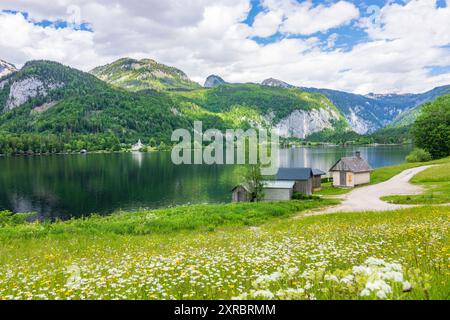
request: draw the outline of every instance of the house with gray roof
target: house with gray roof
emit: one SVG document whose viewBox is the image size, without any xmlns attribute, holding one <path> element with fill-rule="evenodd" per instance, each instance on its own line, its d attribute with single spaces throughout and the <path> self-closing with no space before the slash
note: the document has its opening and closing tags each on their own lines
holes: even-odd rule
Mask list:
<svg viewBox="0 0 450 320">
<path fill-rule="evenodd" d="M 297 192 L 308 195 L 311 195 L 313 191 L 313 170 L 310 168 L 279 168 L 278 172 L 276 176 L 276 180 L 281 181 L 294 181 L 293 192 Z"/>
<path fill-rule="evenodd" d="M 268 180 L 264 182 L 264 201 L 290 201 L 293 197 L 294 193 L 298 192 L 307 195 L 311 195 L 316 190 L 320 189 L 321 185 L 321 177 L 327 173 L 317 169 L 307 168 L 280 168 L 273 180 Z M 232 198 L 233 202 L 247 202 L 251 199 L 249 186 L 245 183 L 241 183 L 232 190 Z"/>
<path fill-rule="evenodd" d="M 333 179 L 333 185 L 336 187 L 352 188 L 359 185 L 366 184 L 370 183 L 371 179 L 371 173 L 373 169 L 366 160 L 361 157 L 361 153 L 358 151 L 355 156 L 351 157 L 346 157 L 342 158 L 330 169 Z"/>
</svg>

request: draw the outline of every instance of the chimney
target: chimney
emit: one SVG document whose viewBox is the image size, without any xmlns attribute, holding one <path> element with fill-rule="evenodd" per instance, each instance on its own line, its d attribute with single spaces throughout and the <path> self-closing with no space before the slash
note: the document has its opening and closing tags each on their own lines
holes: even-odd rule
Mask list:
<svg viewBox="0 0 450 320">
<path fill-rule="evenodd" d="M 355 153 L 357 158 L 361 158 L 361 152 L 360 151 L 356 151 L 356 153 Z"/>
</svg>

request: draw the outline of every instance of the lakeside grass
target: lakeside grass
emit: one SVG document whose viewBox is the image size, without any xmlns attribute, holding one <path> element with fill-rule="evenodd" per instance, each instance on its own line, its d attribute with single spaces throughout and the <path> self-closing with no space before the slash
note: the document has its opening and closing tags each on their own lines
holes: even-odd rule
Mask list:
<svg viewBox="0 0 450 320">
<path fill-rule="evenodd" d="M 411 183 L 419 185 L 423 187 L 425 191 L 421 194 L 413 195 L 389 196 L 381 199 L 385 201 L 396 204 L 408 204 L 412 205 L 423 204 L 446 204 L 450 203 L 450 163 L 445 163 L 428 169 L 418 174 L 411 179 Z"/>
<path fill-rule="evenodd" d="M 2 215 L 0 211 L 0 239 L 16 238 L 20 239 L 31 238 L 40 238 L 53 235 L 61 235 L 68 237 L 84 234 L 89 235 L 104 235 L 111 234 L 138 235 L 161 234 L 171 234 L 182 231 L 196 231 L 211 232 L 221 227 L 232 226 L 257 226 L 277 218 L 286 218 L 303 211 L 321 208 L 326 206 L 338 204 L 338 200 L 326 199 L 303 200 L 305 201 L 245 203 L 210 205 L 189 205 L 170 208 L 129 212 L 120 212 L 107 216 L 99 216 L 95 215 L 81 219 L 74 219 L 67 221 L 26 223 L 24 215 L 11 215 L 6 212 Z"/>
<path fill-rule="evenodd" d="M 448 263 L 449 253 L 450 207 L 423 207 L 389 212 L 343 213 L 318 216 L 307 216 L 273 220 L 258 227 L 238 226 L 225 226 L 211 233 L 200 230 L 183 231 L 165 234 L 136 235 L 131 229 L 129 233 L 56 233 L 41 237 L 2 238 L 0 250 L 0 299 L 262 299 L 449 299 L 450 288 Z"/>
<path fill-rule="evenodd" d="M 358 187 L 363 187 L 368 185 L 372 185 L 387 181 L 393 177 L 408 169 L 424 166 L 431 165 L 450 164 L 450 157 L 432 161 L 428 162 L 410 163 L 405 163 L 398 165 L 389 167 L 379 168 L 374 170 L 371 175 L 371 180 L 370 184 L 360 186 Z M 320 195 L 326 196 L 333 195 L 341 195 L 346 194 L 350 192 L 355 189 L 349 188 L 336 188 L 332 186 L 332 183 L 327 183 L 323 185 L 323 189 L 315 194 Z M 430 200 L 429 204 L 433 204 L 434 202 Z"/>
</svg>

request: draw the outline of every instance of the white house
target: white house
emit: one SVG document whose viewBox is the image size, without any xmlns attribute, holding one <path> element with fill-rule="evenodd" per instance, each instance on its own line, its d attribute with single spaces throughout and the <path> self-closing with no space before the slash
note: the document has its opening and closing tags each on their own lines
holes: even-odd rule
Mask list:
<svg viewBox="0 0 450 320">
<path fill-rule="evenodd" d="M 145 145 L 143 145 L 140 139 L 139 139 L 138 143 L 132 146 L 132 150 L 133 152 L 137 152 L 141 150 Z"/>
<path fill-rule="evenodd" d="M 368 163 L 367 161 L 362 158 L 360 152 L 356 152 L 356 155 L 353 157 L 345 157 L 341 159 L 329 170 L 333 177 L 333 185 L 336 187 L 348 187 L 352 188 L 358 185 L 366 184 L 370 183 L 371 179 L 371 173 L 373 169 Z"/>
</svg>

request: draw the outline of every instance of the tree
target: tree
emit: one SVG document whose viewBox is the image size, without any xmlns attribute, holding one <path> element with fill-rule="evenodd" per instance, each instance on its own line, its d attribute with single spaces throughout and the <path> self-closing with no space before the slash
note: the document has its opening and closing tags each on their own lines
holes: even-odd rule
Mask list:
<svg viewBox="0 0 450 320">
<path fill-rule="evenodd" d="M 450 155 L 450 95 L 447 95 L 440 97 L 435 101 L 424 106 L 422 111 L 413 126 L 412 131 L 417 146 L 424 149 L 430 153 L 434 159 L 442 158 Z"/>
<path fill-rule="evenodd" d="M 250 202 L 257 202 L 261 201 L 264 197 L 264 186 L 263 177 L 261 173 L 261 166 L 259 163 L 255 165 L 247 165 L 243 176 L 244 178 L 244 182 L 248 185 L 250 196 Z"/>
</svg>

